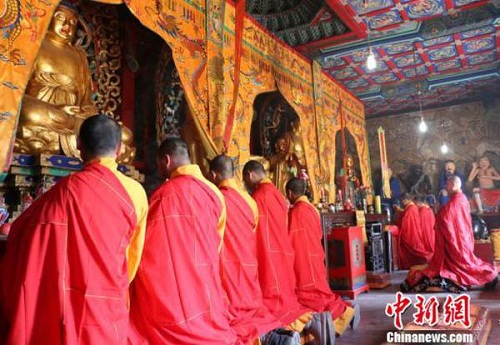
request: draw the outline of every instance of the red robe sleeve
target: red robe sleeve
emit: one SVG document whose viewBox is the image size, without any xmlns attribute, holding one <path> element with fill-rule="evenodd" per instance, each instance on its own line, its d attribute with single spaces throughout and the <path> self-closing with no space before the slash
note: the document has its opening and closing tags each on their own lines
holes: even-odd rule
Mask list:
<svg viewBox="0 0 500 345">
<path fill-rule="evenodd" d="M 322 234 L 320 219 L 319 215 L 315 208 L 306 200 L 297 201 L 289 212 L 289 234 L 292 245 L 295 251 L 295 261 L 294 265 L 297 282 L 296 291 L 299 303 L 312 310 L 318 312 L 330 311 L 333 319 L 335 319 L 343 313 L 348 305 L 337 295 L 332 292 L 327 282 L 327 276 L 324 251 L 321 240 Z"/>
</svg>

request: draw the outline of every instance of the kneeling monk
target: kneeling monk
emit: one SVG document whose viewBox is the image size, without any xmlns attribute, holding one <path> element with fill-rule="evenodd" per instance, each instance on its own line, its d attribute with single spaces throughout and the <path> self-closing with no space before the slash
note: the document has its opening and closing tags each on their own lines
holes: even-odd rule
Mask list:
<svg viewBox="0 0 500 345">
<path fill-rule="evenodd" d="M 222 284 L 229 299 L 232 311 L 235 317 L 231 324 L 241 341 L 246 344 L 275 328 L 282 326 L 264 305 L 258 278 L 258 264 L 256 255 L 256 229 L 259 215 L 256 203 L 248 193 L 240 187 L 234 177 L 234 167 L 232 159 L 225 155 L 219 155 L 210 162 L 210 171 L 212 180 L 219 188 L 225 199 L 227 210 L 226 230 L 224 235 L 223 246 L 220 255 Z"/>
<path fill-rule="evenodd" d="M 495 287 L 497 280 L 497 271 L 493 264 L 484 261 L 474 255 L 474 241 L 469 202 L 461 190 L 461 181 L 459 177 L 453 176 L 447 180 L 447 189 L 450 200 L 445 206 L 440 209 L 436 218 L 436 239 L 434 256 L 425 270 L 412 272 L 401 286 L 401 291 L 420 291 L 424 289 L 435 281 L 450 292 L 466 292 L 466 286 L 475 285 L 484 285 L 488 288 Z"/>
<path fill-rule="evenodd" d="M 162 174 L 168 178 L 155 192 L 150 199 L 150 211 L 148 217 L 144 253 L 131 292 L 131 319 L 134 327 L 130 342 L 135 345 L 140 344 L 154 345 L 175 344 L 237 344 L 237 338 L 230 326 L 230 316 L 227 309 L 228 304 L 221 284 L 219 266 L 219 251 L 222 245 L 226 216 L 226 208 L 223 197 L 217 187 L 205 179 L 198 166 L 190 163 L 187 143 L 177 138 L 168 138 L 159 146 L 158 157 Z"/>
<path fill-rule="evenodd" d="M 413 201 L 411 195 L 405 192 L 401 197 L 401 201 L 405 209 L 399 214 L 399 219 L 398 223 L 399 227 L 399 240 L 398 244 L 400 265 L 400 269 L 410 269 L 412 266 L 417 265 L 424 264 L 430 261 L 433 253 L 433 248 L 428 244 L 427 235 L 422 231 L 419 210 Z"/>
<path fill-rule="evenodd" d="M 121 133 L 119 123 L 105 115 L 96 115 L 86 119 L 81 126 L 78 142 L 85 165 L 83 170 L 64 178 L 39 198 L 14 221 L 7 242 L 7 250 L 0 269 L 0 312 L 4 314 L 0 319 L 0 344 L 123 344 L 127 341 L 129 317 L 128 302 L 129 282 L 134 278 L 143 250 L 148 205 L 146 195 L 140 184 L 119 172 L 115 161 L 120 151 Z M 2 339 L 1 330 L 6 327 L 6 338 Z"/>
<path fill-rule="evenodd" d="M 293 178 L 287 182 L 286 187 L 287 197 L 293 206 L 289 211 L 289 237 L 295 252 L 294 266 L 297 283 L 295 290 L 300 304 L 316 312 L 330 311 L 336 333 L 342 334 L 348 326 L 355 327 L 359 322 L 359 307 L 354 308 L 342 300 L 339 296 L 332 292 L 327 283 L 327 274 L 324 261 L 325 257 L 321 243 L 322 233 L 320 218 L 317 210 L 308 200 L 305 194 L 306 184 L 303 179 Z"/>
<path fill-rule="evenodd" d="M 243 178 L 248 189 L 252 190 L 252 196 L 257 204 L 259 215 L 258 225 L 256 231 L 259 280 L 263 296 L 264 303 L 270 311 L 284 326 L 301 319 L 306 323 L 297 322 L 297 326 L 294 330 L 301 332 L 311 317 L 311 310 L 299 304 L 295 291 L 296 281 L 293 267 L 294 261 L 294 251 L 288 238 L 287 219 L 287 206 L 285 198 L 267 177 L 263 165 L 256 161 L 251 160 L 245 164 L 243 171 Z"/>
</svg>

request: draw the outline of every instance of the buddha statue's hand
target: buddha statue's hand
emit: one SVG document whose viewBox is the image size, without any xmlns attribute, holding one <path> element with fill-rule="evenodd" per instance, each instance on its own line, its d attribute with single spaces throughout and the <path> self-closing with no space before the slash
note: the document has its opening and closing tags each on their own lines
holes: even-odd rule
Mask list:
<svg viewBox="0 0 500 345">
<path fill-rule="evenodd" d="M 71 105 L 69 106 L 63 106 L 62 109 L 67 115 L 75 116 L 84 114 L 83 109 L 78 106 Z"/>
<path fill-rule="evenodd" d="M 120 153 L 117 160 L 120 164 L 132 164 L 135 157 L 136 150 L 134 146 L 133 132 L 120 121 L 118 121 L 121 128 L 122 139 L 122 143 Z"/>
<path fill-rule="evenodd" d="M 95 106 L 93 105 L 84 105 L 81 107 L 82 113 L 83 116 L 88 117 L 95 115 L 97 115 L 99 112 Z"/>
<path fill-rule="evenodd" d="M 69 116 L 64 112 L 57 109 L 52 109 L 48 110 L 49 120 L 50 120 L 47 126 L 48 127 L 59 134 L 70 134 L 74 132 L 75 128 L 75 124 L 76 124 L 74 116 Z"/>
</svg>

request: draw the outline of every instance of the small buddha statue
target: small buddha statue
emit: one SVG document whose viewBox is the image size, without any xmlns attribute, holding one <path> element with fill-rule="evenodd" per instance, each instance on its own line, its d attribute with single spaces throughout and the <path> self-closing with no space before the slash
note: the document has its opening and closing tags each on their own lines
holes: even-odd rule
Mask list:
<svg viewBox="0 0 500 345">
<path fill-rule="evenodd" d="M 99 113 L 91 101 L 92 87 L 91 74 L 85 52 L 73 45 L 73 41 L 78 23 L 78 15 L 75 8 L 63 1 L 56 9 L 33 66 L 32 75 L 28 83 L 22 103 L 16 137 L 15 152 L 34 154 L 44 153 L 53 154 L 60 154 L 61 148 L 65 155 L 72 157 L 79 157 L 79 152 L 76 146 L 76 134 L 79 130 L 81 123 L 88 117 Z M 135 150 L 132 146 L 133 138 L 131 131 L 122 126 L 122 149 L 118 162 L 129 163 L 135 157 Z"/>
<path fill-rule="evenodd" d="M 306 166 L 305 157 L 303 146 L 302 134 L 299 120 L 294 120 L 291 124 L 291 130 L 284 135 L 285 140 L 287 141 L 288 149 L 288 156 L 289 164 L 291 168 L 296 170 L 296 174 L 295 172 L 293 176 L 297 176 L 298 172 Z"/>
<path fill-rule="evenodd" d="M 269 158 L 270 166 L 270 176 L 273 182 L 283 195 L 285 195 L 285 187 L 288 180 L 295 176 L 291 175 L 290 168 L 288 160 L 288 151 L 287 140 L 283 137 L 277 139 L 275 146 L 277 152 Z"/>
<path fill-rule="evenodd" d="M 345 197 L 347 201 L 347 199 L 354 200 L 355 195 L 354 194 L 356 190 L 360 185 L 360 181 L 358 177 L 358 174 L 354 166 L 354 160 L 353 155 L 347 154 L 345 158 L 346 162 L 346 173 L 343 168 L 341 168 L 338 176 L 339 178 L 339 184 L 344 192 Z"/>
<path fill-rule="evenodd" d="M 291 123 L 291 130 L 287 132 L 282 136 L 277 139 L 275 145 L 276 153 L 269 158 L 270 162 L 271 177 L 277 188 L 285 195 L 285 185 L 290 178 L 297 177 L 302 169 L 305 169 L 305 156 L 303 148 L 300 123 L 297 119 Z"/>
</svg>

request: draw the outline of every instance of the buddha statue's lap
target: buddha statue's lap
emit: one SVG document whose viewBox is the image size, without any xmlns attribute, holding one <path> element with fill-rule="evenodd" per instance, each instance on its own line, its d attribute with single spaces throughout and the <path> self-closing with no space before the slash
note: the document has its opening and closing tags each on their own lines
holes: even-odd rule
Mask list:
<svg viewBox="0 0 500 345">
<path fill-rule="evenodd" d="M 59 154 L 61 149 L 66 156 L 80 157 L 76 145 L 76 134 L 84 119 L 98 113 L 91 100 L 92 88 L 91 74 L 84 51 L 72 45 L 77 23 L 77 13 L 71 9 L 60 5 L 56 10 L 49 27 L 47 35 L 43 41 L 33 67 L 32 76 L 27 86 L 21 107 L 18 127 L 16 135 L 15 152 L 35 154 L 42 153 Z M 135 150 L 132 146 L 133 138 L 131 131 L 122 126 L 122 140 L 124 144 L 120 158 L 121 162 L 129 163 L 134 158 Z"/>
</svg>

